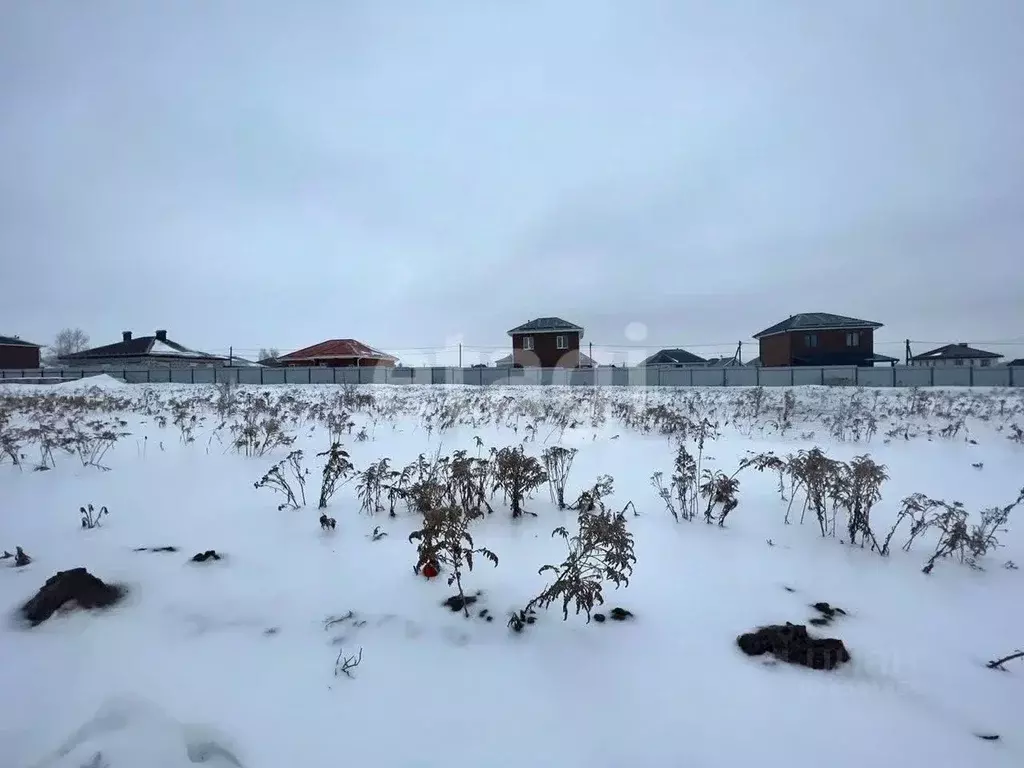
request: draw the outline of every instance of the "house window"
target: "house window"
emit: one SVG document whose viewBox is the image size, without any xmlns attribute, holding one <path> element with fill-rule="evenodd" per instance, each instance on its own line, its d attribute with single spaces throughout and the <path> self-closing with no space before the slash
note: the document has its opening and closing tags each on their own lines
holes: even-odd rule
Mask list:
<svg viewBox="0 0 1024 768">
<path fill-rule="evenodd" d="M 525 336 L 523 339 L 523 349 L 527 351 L 532 351 L 534 348 L 534 341 L 532 336 Z"/>
<path fill-rule="evenodd" d="M 556 348 L 559 350 L 564 350 L 568 349 L 567 335 L 558 335 L 556 338 Z"/>
<path fill-rule="evenodd" d="M 806 334 L 805 337 L 805 346 L 809 348 L 817 347 L 818 343 L 818 338 L 816 334 Z"/>
<path fill-rule="evenodd" d="M 958 357 L 955 361 L 955 365 L 958 366 L 963 366 L 963 359 Z"/>
<path fill-rule="evenodd" d="M 987 359 L 982 359 L 980 363 L 981 367 L 989 367 L 991 362 L 991 360 L 986 358 Z"/>
<path fill-rule="evenodd" d="M 859 332 L 848 332 L 846 335 L 846 345 L 849 347 L 860 347 L 860 336 Z"/>
</svg>

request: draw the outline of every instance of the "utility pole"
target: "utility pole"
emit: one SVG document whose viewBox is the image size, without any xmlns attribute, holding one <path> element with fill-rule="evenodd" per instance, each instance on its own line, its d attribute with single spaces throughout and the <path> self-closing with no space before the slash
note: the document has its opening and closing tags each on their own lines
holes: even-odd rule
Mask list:
<svg viewBox="0 0 1024 768">
<path fill-rule="evenodd" d="M 593 345 L 591 341 L 588 346 L 589 350 L 589 356 L 591 361 L 591 365 L 595 365 L 596 364 L 593 358 L 592 351 L 592 349 Z"/>
<path fill-rule="evenodd" d="M 905 365 L 909 366 L 910 362 L 911 354 L 910 340 L 906 338 L 905 343 Z"/>
<path fill-rule="evenodd" d="M 460 341 L 459 346 L 459 368 L 463 368 L 462 351 L 462 344 Z"/>
<path fill-rule="evenodd" d="M 229 348 L 229 367 L 233 367 L 233 346 L 232 346 L 230 347 Z"/>
</svg>

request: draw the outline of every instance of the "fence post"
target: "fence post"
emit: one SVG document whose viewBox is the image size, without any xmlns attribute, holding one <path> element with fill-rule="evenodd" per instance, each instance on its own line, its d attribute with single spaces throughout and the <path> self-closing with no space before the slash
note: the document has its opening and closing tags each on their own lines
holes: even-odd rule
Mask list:
<svg viewBox="0 0 1024 768">
<path fill-rule="evenodd" d="M 819 369 L 820 380 L 820 384 L 823 386 L 825 382 L 824 372 L 824 368 L 823 367 Z"/>
<path fill-rule="evenodd" d="M 856 366 L 854 372 L 854 384 L 855 386 L 859 386 L 859 366 Z"/>
<path fill-rule="evenodd" d="M 263 385 L 264 383 L 264 367 L 260 366 L 259 370 L 260 374 L 260 384 Z"/>
<path fill-rule="evenodd" d="M 793 367 L 790 367 L 791 381 L 790 387 L 791 386 L 795 386 L 795 371 Z"/>
<path fill-rule="evenodd" d="M 974 387 L 974 366 L 970 364 L 969 369 L 969 386 Z"/>
<path fill-rule="evenodd" d="M 935 370 L 934 366 L 929 368 L 930 372 L 930 386 L 935 386 Z"/>
</svg>

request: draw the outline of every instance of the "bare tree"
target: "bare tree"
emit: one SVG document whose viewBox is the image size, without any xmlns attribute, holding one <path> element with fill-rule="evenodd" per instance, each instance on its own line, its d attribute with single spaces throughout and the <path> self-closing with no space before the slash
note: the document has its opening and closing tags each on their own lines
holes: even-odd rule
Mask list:
<svg viewBox="0 0 1024 768">
<path fill-rule="evenodd" d="M 56 336 L 51 349 L 52 354 L 58 358 L 87 349 L 90 341 L 88 334 L 79 328 L 63 328 Z"/>
<path fill-rule="evenodd" d="M 279 357 L 280 353 L 278 348 L 270 347 L 272 348 L 260 348 L 258 360 L 275 359 Z"/>
</svg>

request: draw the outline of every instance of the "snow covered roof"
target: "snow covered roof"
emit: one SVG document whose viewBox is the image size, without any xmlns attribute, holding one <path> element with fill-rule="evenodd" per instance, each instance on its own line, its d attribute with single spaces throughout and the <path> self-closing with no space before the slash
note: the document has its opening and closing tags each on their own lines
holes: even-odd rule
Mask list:
<svg viewBox="0 0 1024 768">
<path fill-rule="evenodd" d="M 125 331 L 120 342 L 101 346 L 62 356 L 61 361 L 71 361 L 86 362 L 98 359 L 138 357 L 175 358 L 212 361 L 227 359 L 220 356 L 213 355 L 190 349 L 167 338 L 166 331 L 161 330 L 150 336 L 134 337 L 130 331 Z"/>
</svg>

